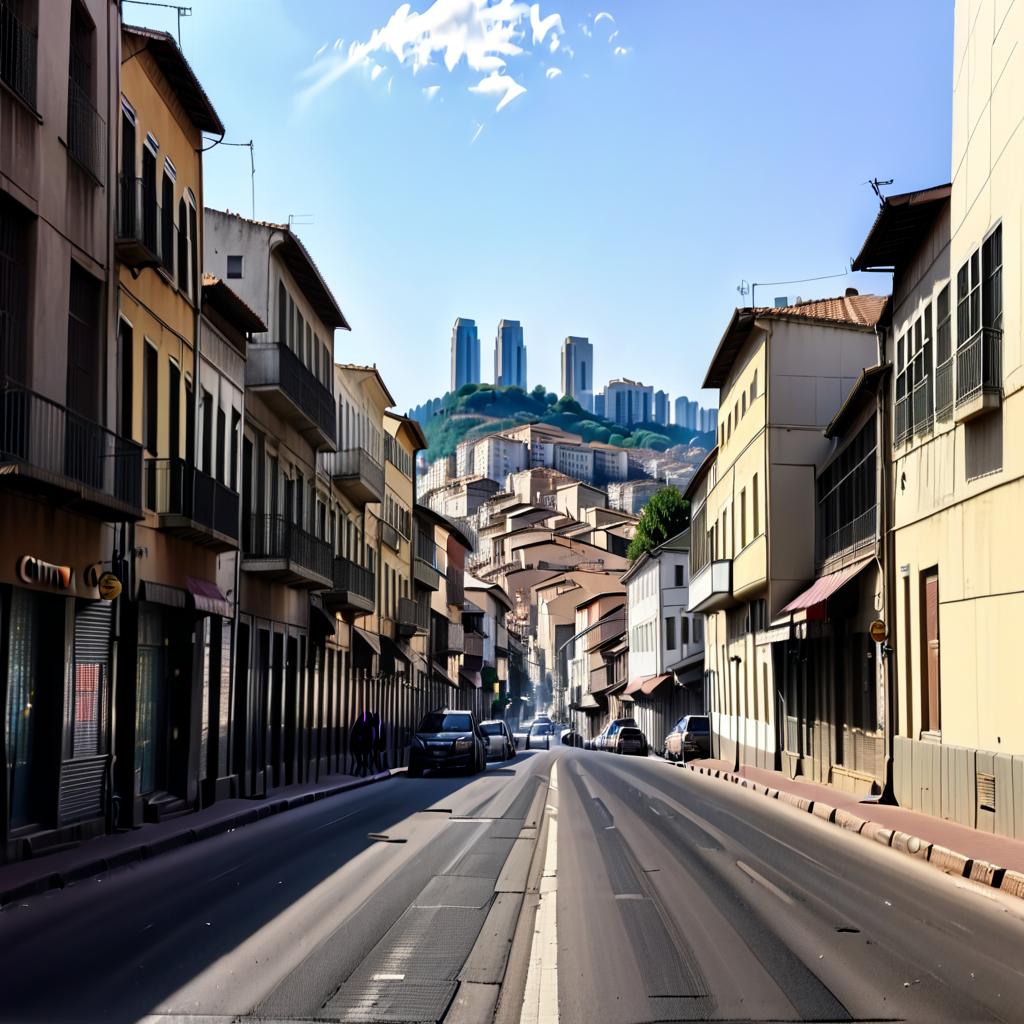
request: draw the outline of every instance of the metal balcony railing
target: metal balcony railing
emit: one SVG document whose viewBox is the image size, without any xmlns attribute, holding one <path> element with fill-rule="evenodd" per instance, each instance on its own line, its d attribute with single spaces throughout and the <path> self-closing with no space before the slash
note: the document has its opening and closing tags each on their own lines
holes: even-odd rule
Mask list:
<svg viewBox="0 0 1024 1024">
<path fill-rule="evenodd" d="M 380 520 L 380 541 L 396 551 L 399 549 L 400 541 L 400 536 L 398 530 L 389 523 Z"/>
<path fill-rule="evenodd" d="M 104 184 L 106 156 L 106 124 L 89 97 L 73 78 L 68 77 L 67 146 L 69 152 L 100 184 Z"/>
<path fill-rule="evenodd" d="M 372 495 L 373 500 L 379 501 L 383 498 L 384 486 L 384 472 L 383 465 L 372 457 L 368 452 L 360 448 L 349 448 L 326 454 L 324 464 L 330 476 L 343 487 L 347 484 L 351 484 Z"/>
<path fill-rule="evenodd" d="M 940 422 L 948 422 L 952 417 L 954 403 L 953 358 L 950 357 L 937 367 L 935 381 L 935 417 Z"/>
<path fill-rule="evenodd" d="M 983 326 L 956 352 L 956 402 L 958 406 L 971 400 L 986 391 L 1002 391 L 1002 331 Z"/>
<path fill-rule="evenodd" d="M 161 515 L 182 517 L 237 541 L 239 533 L 239 495 L 207 474 L 179 459 L 153 459 L 146 462 L 146 506 Z"/>
<path fill-rule="evenodd" d="M 142 447 L 134 442 L 122 438 L 98 424 L 45 397 L 16 384 L 0 381 L 0 462 L 24 465 L 38 471 L 56 485 L 91 492 L 82 496 L 94 504 L 116 506 L 134 518 L 142 517 Z"/>
<path fill-rule="evenodd" d="M 280 515 L 255 514 L 250 517 L 248 534 L 246 538 L 245 551 L 246 558 L 281 560 L 289 561 L 313 573 L 329 579 L 333 578 L 333 554 L 330 545 Z"/>
<path fill-rule="evenodd" d="M 872 541 L 877 536 L 877 504 L 873 506 L 829 534 L 820 539 L 818 556 L 819 564 L 841 553 Z"/>
<path fill-rule="evenodd" d="M 443 571 L 438 547 L 431 537 L 418 529 L 416 535 L 415 557 L 438 572 Z"/>
<path fill-rule="evenodd" d="M 336 406 L 330 390 L 318 381 L 314 375 L 286 345 L 275 343 L 249 345 L 246 366 L 246 387 L 271 387 L 279 389 L 290 401 L 306 421 L 320 431 L 333 444 L 336 438 Z"/>
<path fill-rule="evenodd" d="M 929 376 L 925 376 L 920 380 L 916 382 L 912 394 L 913 432 L 919 436 L 931 432 L 933 423 L 931 380 Z"/>
<path fill-rule="evenodd" d="M 460 653 L 464 651 L 465 641 L 465 634 L 463 624 L 443 621 L 433 633 L 432 651 L 439 655 Z"/>
<path fill-rule="evenodd" d="M 896 401 L 895 408 L 894 444 L 898 446 L 904 443 L 911 435 L 911 395 L 905 395 Z"/>
<path fill-rule="evenodd" d="M 429 603 L 402 597 L 398 601 L 398 623 L 403 632 L 426 635 L 430 633 L 430 608 Z"/>
<path fill-rule="evenodd" d="M 461 606 L 464 602 L 464 572 L 453 569 L 450 564 L 446 576 L 446 600 L 448 604 Z"/>
<path fill-rule="evenodd" d="M 158 203 L 155 188 L 147 186 L 144 179 L 118 175 L 118 195 L 117 240 L 122 246 L 126 242 L 134 242 L 141 246 L 153 263 L 160 259 L 160 245 L 162 224 L 161 209 Z"/>
<path fill-rule="evenodd" d="M 356 595 L 372 602 L 376 599 L 376 576 L 373 571 L 357 564 L 345 556 L 336 556 L 334 560 L 333 589 L 338 592 L 345 592 Z"/>
<path fill-rule="evenodd" d="M 37 35 L 21 23 L 6 0 L 0 0 L 0 79 L 31 107 L 35 110 L 36 98 Z"/>
<path fill-rule="evenodd" d="M 464 631 L 464 645 L 463 652 L 465 656 L 470 657 L 483 658 L 484 644 L 485 637 L 479 633 Z"/>
</svg>

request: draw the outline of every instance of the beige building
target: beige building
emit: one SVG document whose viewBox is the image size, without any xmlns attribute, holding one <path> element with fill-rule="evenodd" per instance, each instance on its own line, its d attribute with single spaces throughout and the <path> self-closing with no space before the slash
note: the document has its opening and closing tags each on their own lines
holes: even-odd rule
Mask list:
<svg viewBox="0 0 1024 1024">
<path fill-rule="evenodd" d="M 719 389 L 718 444 L 712 460 L 695 474 L 686 492 L 693 500 L 688 610 L 705 614 L 705 671 L 715 753 L 724 758 L 769 767 L 778 767 L 787 741 L 781 732 L 783 696 L 773 659 L 773 641 L 789 639 L 788 624 L 780 635 L 770 627 L 775 617 L 815 578 L 815 478 L 830 449 L 824 431 L 864 368 L 877 363 L 875 325 L 886 301 L 883 297 L 852 295 L 780 308 L 737 308 L 711 361 L 703 387 Z"/>
<path fill-rule="evenodd" d="M 1024 710 L 1017 631 L 1024 611 L 1024 566 L 1015 529 L 1024 495 L 1024 448 L 1012 439 L 1024 433 L 1024 377 L 1021 282 L 1024 139 L 1018 129 L 1024 85 L 1024 10 L 1021 6 L 958 0 L 955 7 L 951 186 L 887 200 L 855 264 L 863 269 L 894 269 L 892 325 L 886 342 L 893 365 L 892 617 L 889 642 L 896 648 L 894 771 L 895 793 L 901 804 L 999 834 L 1024 836 Z"/>
</svg>

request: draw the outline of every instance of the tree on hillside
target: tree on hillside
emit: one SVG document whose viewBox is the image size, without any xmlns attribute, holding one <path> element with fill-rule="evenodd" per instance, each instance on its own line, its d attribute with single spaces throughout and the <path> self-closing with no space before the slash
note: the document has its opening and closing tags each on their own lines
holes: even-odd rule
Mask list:
<svg viewBox="0 0 1024 1024">
<path fill-rule="evenodd" d="M 547 394 L 545 386 L 542 384 L 538 384 L 531 390 L 530 394 L 533 398 L 542 403 L 544 402 Z"/>
<path fill-rule="evenodd" d="M 664 487 L 654 493 L 645 506 L 637 525 L 636 532 L 627 551 L 627 557 L 633 561 L 688 527 L 690 516 L 689 503 L 683 499 L 681 492 L 676 487 Z"/>
<path fill-rule="evenodd" d="M 569 413 L 582 416 L 585 412 L 579 402 L 570 396 L 564 395 L 556 402 L 554 407 L 556 411 Z"/>
</svg>

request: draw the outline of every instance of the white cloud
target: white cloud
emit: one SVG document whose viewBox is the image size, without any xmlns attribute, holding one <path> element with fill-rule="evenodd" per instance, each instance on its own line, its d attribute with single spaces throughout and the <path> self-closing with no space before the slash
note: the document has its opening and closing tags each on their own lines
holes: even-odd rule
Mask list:
<svg viewBox="0 0 1024 1024">
<path fill-rule="evenodd" d="M 561 76 L 562 72 L 560 68 L 555 67 L 551 67 L 546 70 L 545 74 L 548 79 L 553 79 Z"/>
<path fill-rule="evenodd" d="M 597 14 L 594 18 L 594 24 L 596 25 L 603 20 L 607 20 L 611 22 L 615 21 L 614 17 L 609 12 L 603 11 Z"/>
<path fill-rule="evenodd" d="M 423 12 L 413 11 L 410 3 L 402 3 L 384 24 L 371 32 L 368 39 L 352 43 L 344 50 L 340 37 L 327 52 L 321 51 L 305 74 L 307 82 L 299 97 L 307 102 L 355 68 L 369 65 L 384 66 L 393 61 L 411 68 L 414 73 L 439 62 L 451 73 L 463 60 L 469 70 L 485 76 L 471 91 L 502 94 L 500 109 L 523 91 L 523 87 L 512 79 L 499 82 L 497 73 L 507 69 L 509 60 L 524 55 L 527 39 L 532 37 L 534 44 L 543 44 L 549 34 L 554 41 L 564 30 L 561 17 L 557 12 L 541 18 L 539 4 L 529 5 L 521 0 L 434 0 Z"/>
<path fill-rule="evenodd" d="M 618 56 L 622 56 L 626 55 L 630 52 L 630 48 L 621 46 L 616 46 L 613 51 L 614 55 Z"/>
<path fill-rule="evenodd" d="M 422 92 L 428 100 L 432 100 L 440 90 L 441 86 L 436 84 L 423 88 Z"/>
<path fill-rule="evenodd" d="M 379 64 L 375 64 L 371 72 L 371 80 L 376 80 L 385 70 L 383 66 Z"/>
<path fill-rule="evenodd" d="M 471 146 L 479 137 L 484 128 L 484 123 L 476 123 L 475 130 L 470 142 Z"/>
<path fill-rule="evenodd" d="M 612 32 L 607 41 L 610 43 L 619 35 L 619 30 L 616 30 Z"/>
<path fill-rule="evenodd" d="M 323 54 L 327 48 L 328 44 L 324 43 L 314 54 L 314 61 Z"/>
<path fill-rule="evenodd" d="M 590 26 L 586 24 L 580 24 L 579 27 L 584 36 L 589 38 L 592 36 L 592 32 Z"/>
<path fill-rule="evenodd" d="M 570 58 L 574 58 L 575 52 L 573 48 L 568 44 L 562 44 L 561 51 L 563 55 Z"/>
<path fill-rule="evenodd" d="M 549 47 L 550 52 L 552 53 L 556 52 L 559 48 L 560 44 L 560 38 L 557 34 L 553 34 Z"/>
<path fill-rule="evenodd" d="M 499 112 L 516 98 L 526 92 L 526 88 L 509 76 L 493 72 L 474 85 L 469 87 L 469 91 L 485 95 L 501 95 L 495 111 Z"/>
<path fill-rule="evenodd" d="M 387 93 L 390 95 L 392 91 L 392 87 L 394 79 L 393 75 L 388 79 L 387 88 Z"/>
<path fill-rule="evenodd" d="M 542 19 L 540 15 L 540 5 L 535 3 L 530 8 L 530 21 L 532 32 L 533 43 L 538 44 L 543 42 L 549 30 L 554 30 L 564 33 L 564 29 L 560 15 L 556 13 Z"/>
</svg>

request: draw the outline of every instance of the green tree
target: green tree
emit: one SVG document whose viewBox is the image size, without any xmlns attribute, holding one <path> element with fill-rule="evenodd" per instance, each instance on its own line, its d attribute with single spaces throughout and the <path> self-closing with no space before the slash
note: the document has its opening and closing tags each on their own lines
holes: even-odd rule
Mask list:
<svg viewBox="0 0 1024 1024">
<path fill-rule="evenodd" d="M 556 402 L 554 407 L 556 411 L 561 412 L 569 413 L 580 416 L 585 415 L 583 408 L 577 400 L 568 395 L 564 395 Z"/>
<path fill-rule="evenodd" d="M 531 390 L 530 394 L 533 398 L 542 403 L 544 402 L 547 394 L 545 386 L 542 384 L 538 384 Z"/>
<path fill-rule="evenodd" d="M 636 531 L 627 551 L 627 557 L 633 561 L 688 527 L 690 516 L 689 503 L 683 499 L 681 492 L 676 487 L 663 487 L 652 495 L 643 509 Z"/>
</svg>

